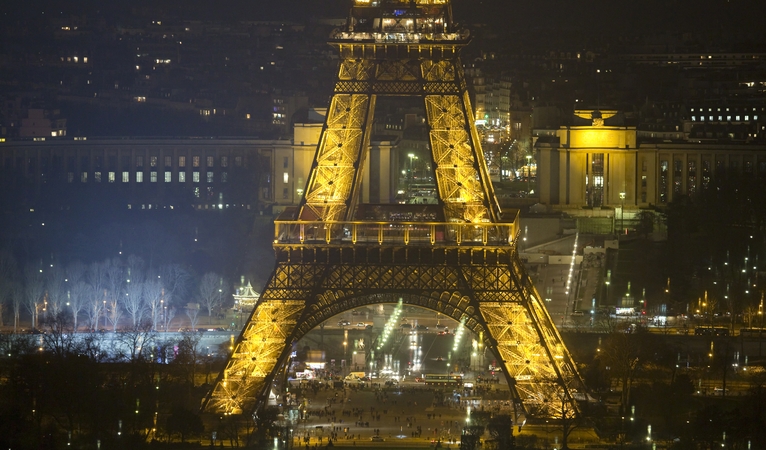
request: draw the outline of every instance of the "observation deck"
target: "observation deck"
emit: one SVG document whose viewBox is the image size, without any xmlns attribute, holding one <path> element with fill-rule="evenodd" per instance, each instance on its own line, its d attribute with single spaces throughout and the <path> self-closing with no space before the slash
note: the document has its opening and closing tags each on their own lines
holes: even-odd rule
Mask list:
<svg viewBox="0 0 766 450">
<path fill-rule="evenodd" d="M 486 222 L 458 222 L 390 220 L 322 221 L 297 220 L 293 218 L 298 208 L 287 208 L 275 221 L 274 248 L 308 245 L 349 246 L 383 246 L 400 247 L 404 246 L 435 247 L 496 247 L 511 248 L 515 246 L 519 231 L 519 210 L 506 211 L 505 216 L 512 215 L 512 219 L 498 223 Z"/>
</svg>

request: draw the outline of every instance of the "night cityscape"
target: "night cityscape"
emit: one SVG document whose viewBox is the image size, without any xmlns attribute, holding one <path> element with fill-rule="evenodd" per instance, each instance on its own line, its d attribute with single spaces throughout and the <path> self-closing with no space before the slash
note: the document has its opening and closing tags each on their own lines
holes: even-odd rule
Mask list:
<svg viewBox="0 0 766 450">
<path fill-rule="evenodd" d="M 180 449 L 237 447 L 253 449 L 379 448 L 400 449 L 766 449 L 766 28 L 766 3 L 748 0 L 589 2 L 481 0 L 167 0 L 114 2 L 43 0 L 0 3 L 0 447 L 11 449 Z"/>
</svg>

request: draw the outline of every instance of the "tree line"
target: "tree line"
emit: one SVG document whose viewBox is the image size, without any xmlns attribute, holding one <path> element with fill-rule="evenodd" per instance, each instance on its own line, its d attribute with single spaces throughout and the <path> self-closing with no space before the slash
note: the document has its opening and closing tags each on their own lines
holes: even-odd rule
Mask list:
<svg viewBox="0 0 766 450">
<path fill-rule="evenodd" d="M 179 264 L 168 264 L 157 267 L 148 266 L 142 258 L 132 255 L 124 259 L 114 258 L 87 264 L 77 261 L 67 264 L 27 264 L 20 268 L 11 252 L 3 251 L 0 255 L 0 325 L 12 325 L 14 333 L 21 331 L 22 314 L 28 318 L 32 330 L 38 329 L 42 319 L 66 314 L 70 317 L 72 332 L 105 330 L 116 331 L 121 327 L 136 328 L 146 319 L 152 331 L 168 331 L 173 318 L 181 311 L 185 311 L 192 329 L 197 327 L 199 309 L 204 309 L 209 317 L 232 301 L 229 281 L 219 274 L 208 272 L 197 281 L 191 272 Z"/>
</svg>

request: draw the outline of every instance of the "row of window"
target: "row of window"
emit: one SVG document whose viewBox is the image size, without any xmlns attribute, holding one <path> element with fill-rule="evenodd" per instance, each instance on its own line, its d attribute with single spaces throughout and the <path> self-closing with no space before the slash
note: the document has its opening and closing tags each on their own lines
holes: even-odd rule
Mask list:
<svg viewBox="0 0 766 450">
<path fill-rule="evenodd" d="M 694 195 L 697 191 L 698 176 L 697 175 L 697 162 L 693 160 L 687 161 L 686 166 L 686 173 L 683 172 L 684 164 L 682 160 L 673 160 L 672 178 L 670 172 L 670 163 L 666 160 L 660 160 L 659 198 L 661 203 L 667 203 L 668 199 L 668 188 L 672 181 L 673 193 L 677 195 L 684 193 L 683 188 L 684 176 L 686 179 L 686 195 Z M 701 173 L 702 189 L 707 189 L 711 180 L 712 162 L 704 159 L 701 163 Z M 743 161 L 742 170 L 745 174 L 753 174 L 756 165 L 751 161 Z M 724 174 L 727 169 L 725 161 L 721 160 L 715 160 L 715 172 L 719 174 Z M 737 173 L 740 169 L 738 161 L 733 160 L 729 162 L 729 169 Z M 766 174 L 766 161 L 759 161 L 757 165 L 759 174 Z M 642 177 L 642 188 L 646 185 L 645 177 Z"/>
<path fill-rule="evenodd" d="M 730 122 L 733 121 L 738 122 L 743 121 L 742 119 L 744 116 L 744 121 L 750 121 L 750 115 L 746 115 L 742 116 L 738 115 L 734 116 L 729 115 L 725 116 L 720 115 L 716 116 L 700 116 L 691 116 L 691 121 L 698 121 L 702 122 L 706 121 L 706 117 L 709 122 L 716 121 L 715 118 L 716 117 L 718 122 L 724 121 L 724 116 L 726 121 Z M 754 114 L 752 117 L 754 121 L 757 121 L 759 116 Z"/>
<path fill-rule="evenodd" d="M 79 171 L 89 171 L 92 165 L 94 169 L 98 170 L 102 168 L 104 162 L 101 156 L 80 156 Z M 150 155 L 147 162 L 144 156 L 135 156 L 135 167 L 139 169 L 143 168 L 146 161 L 152 169 L 158 167 L 159 157 Z M 73 172 L 77 171 L 76 156 L 67 156 L 66 165 L 68 171 Z M 32 157 L 26 158 L 27 168 L 30 174 L 34 173 L 39 159 Z M 201 156 L 191 156 L 191 164 L 192 168 L 200 168 L 203 161 Z M 219 168 L 229 168 L 229 156 L 219 156 Z M 117 156 L 108 156 L 108 166 L 113 172 L 117 167 Z M 177 156 L 178 168 L 187 168 L 187 156 Z M 121 161 L 121 168 L 131 167 L 131 156 L 124 155 Z M 204 161 L 207 168 L 215 168 L 215 157 L 207 156 Z M 39 162 L 43 172 L 47 171 L 50 160 L 46 157 L 42 157 Z M 172 169 L 172 156 L 164 156 L 164 169 Z M 16 161 L 16 169 L 21 170 L 25 161 L 25 157 L 17 156 Z M 243 167 L 243 156 L 234 156 L 234 166 Z M 62 158 L 58 156 L 53 156 L 53 167 L 60 167 Z M 12 158 L 5 157 L 5 167 L 11 167 Z"/>
<path fill-rule="evenodd" d="M 713 112 L 714 110 L 717 112 L 723 112 L 721 107 L 714 108 L 710 107 L 706 108 L 700 107 L 701 108 L 697 108 L 700 113 L 704 113 L 707 108 L 707 112 Z M 766 111 L 766 108 L 762 107 L 758 108 L 756 107 L 752 107 L 752 112 L 761 111 Z M 728 108 L 730 107 L 725 107 L 725 112 L 729 112 L 732 108 L 735 112 L 739 111 L 739 107 Z M 742 112 L 747 112 L 751 107 L 742 107 Z M 690 108 L 690 112 L 695 112 L 695 108 Z"/>
<path fill-rule="evenodd" d="M 191 156 L 191 163 L 192 167 L 201 167 L 202 160 L 202 156 Z M 204 160 L 206 167 L 210 168 L 215 167 L 215 156 L 206 156 Z M 229 166 L 229 156 L 219 156 L 219 166 L 224 168 Z M 157 167 L 159 160 L 159 156 L 148 156 L 149 167 Z M 187 156 L 178 156 L 178 168 L 184 168 L 187 166 Z M 135 159 L 136 167 L 144 167 L 144 156 L 136 156 Z M 164 167 L 172 167 L 172 156 L 163 156 Z M 234 156 L 234 166 L 241 167 L 243 163 L 243 156 Z M 122 161 L 125 163 L 129 162 L 124 158 L 131 158 L 128 156 L 124 156 Z"/>
<path fill-rule="evenodd" d="M 155 183 L 161 180 L 166 183 L 172 183 L 172 172 L 168 171 L 163 173 L 164 177 L 160 177 L 158 171 L 149 172 L 148 182 Z M 114 184 L 117 180 L 117 173 L 113 171 L 105 172 L 106 178 L 106 182 Z M 131 171 L 122 171 L 120 179 L 122 183 L 127 183 L 131 182 Z M 144 183 L 144 172 L 137 170 L 134 174 L 134 179 L 136 183 Z M 215 183 L 215 172 L 204 172 L 206 183 Z M 197 171 L 191 172 L 191 181 L 198 184 L 201 180 L 201 173 Z M 184 184 L 187 180 L 186 172 L 177 172 L 177 182 Z M 102 182 L 102 172 L 97 171 L 93 173 L 93 181 L 97 183 Z M 87 184 L 89 176 L 89 172 L 80 172 L 80 182 Z M 219 182 L 223 183 L 228 182 L 228 172 L 220 172 Z M 75 179 L 75 172 L 67 172 L 67 182 L 72 183 Z"/>
</svg>

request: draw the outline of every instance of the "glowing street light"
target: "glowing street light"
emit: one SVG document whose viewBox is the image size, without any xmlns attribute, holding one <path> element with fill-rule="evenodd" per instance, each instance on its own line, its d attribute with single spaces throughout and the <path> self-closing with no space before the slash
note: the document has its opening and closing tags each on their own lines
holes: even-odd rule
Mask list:
<svg viewBox="0 0 766 450">
<path fill-rule="evenodd" d="M 619 196 L 621 200 L 621 217 L 620 224 L 621 234 L 623 229 L 624 231 L 624 201 L 626 197 L 626 193 L 625 192 L 621 192 L 620 191 Z"/>
<path fill-rule="evenodd" d="M 528 183 L 527 196 L 531 195 L 530 194 L 530 185 L 531 171 L 531 167 L 530 167 L 532 155 L 527 154 L 529 155 L 526 155 L 527 163 L 527 179 Z"/>
<path fill-rule="evenodd" d="M 417 160 L 418 158 L 414 153 L 410 153 L 407 155 L 409 159 L 409 170 L 410 176 L 409 174 L 410 179 L 413 179 L 413 160 Z"/>
</svg>

